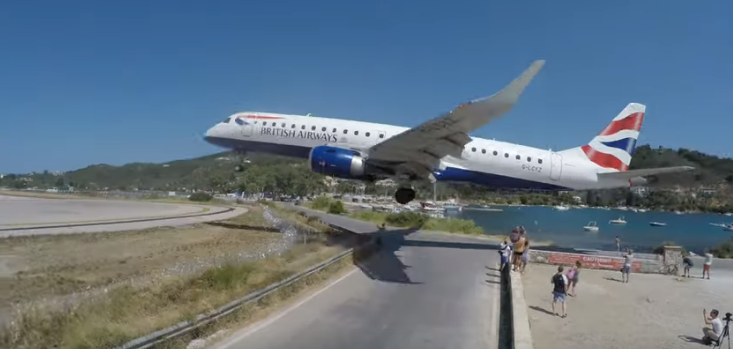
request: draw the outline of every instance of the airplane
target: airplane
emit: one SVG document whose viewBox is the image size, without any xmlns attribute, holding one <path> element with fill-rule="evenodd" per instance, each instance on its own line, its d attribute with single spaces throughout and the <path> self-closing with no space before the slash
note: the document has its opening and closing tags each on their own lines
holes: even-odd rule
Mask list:
<svg viewBox="0 0 733 349">
<path fill-rule="evenodd" d="M 627 187 L 646 184 L 645 176 L 693 170 L 693 167 L 685 166 L 632 170 L 628 169 L 645 115 L 646 105 L 631 102 L 596 136 L 587 144 L 557 152 L 504 142 L 468 136 L 472 132 L 509 111 L 517 102 L 521 94 L 544 65 L 545 60 L 536 60 L 517 78 L 499 92 L 493 95 L 464 103 L 447 113 L 411 128 L 368 122 L 329 118 L 261 112 L 241 112 L 231 115 L 209 129 L 204 137 L 207 142 L 242 154 L 251 151 L 308 159 L 311 171 L 337 178 L 372 182 L 389 178 L 397 181 L 398 186 L 393 197 L 400 204 L 406 204 L 415 199 L 416 193 L 412 185 L 416 181 L 470 183 L 502 189 L 553 191 L 589 190 Z M 237 165 L 236 171 L 243 171 L 243 166 Z"/>
</svg>

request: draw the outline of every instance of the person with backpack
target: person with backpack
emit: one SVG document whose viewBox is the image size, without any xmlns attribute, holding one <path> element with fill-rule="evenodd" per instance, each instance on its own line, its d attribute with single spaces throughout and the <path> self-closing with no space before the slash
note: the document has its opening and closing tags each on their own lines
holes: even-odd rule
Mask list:
<svg viewBox="0 0 733 349">
<path fill-rule="evenodd" d="M 567 276 L 563 274 L 564 266 L 558 266 L 557 273 L 553 276 L 551 280 L 551 284 L 553 284 L 553 297 L 552 310 L 555 315 L 559 315 L 556 311 L 556 303 L 561 303 L 562 314 L 561 317 L 563 318 L 567 317 L 566 306 L 566 297 L 568 289 L 568 281 Z"/>
</svg>

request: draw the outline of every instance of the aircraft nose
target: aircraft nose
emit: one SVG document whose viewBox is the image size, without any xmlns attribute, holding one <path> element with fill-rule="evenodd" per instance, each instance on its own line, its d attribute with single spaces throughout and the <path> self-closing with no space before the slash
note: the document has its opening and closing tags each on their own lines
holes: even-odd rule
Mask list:
<svg viewBox="0 0 733 349">
<path fill-rule="evenodd" d="M 211 143 L 213 139 L 214 138 L 218 136 L 218 125 L 216 125 L 207 130 L 204 136 L 204 138 L 206 141 Z"/>
</svg>

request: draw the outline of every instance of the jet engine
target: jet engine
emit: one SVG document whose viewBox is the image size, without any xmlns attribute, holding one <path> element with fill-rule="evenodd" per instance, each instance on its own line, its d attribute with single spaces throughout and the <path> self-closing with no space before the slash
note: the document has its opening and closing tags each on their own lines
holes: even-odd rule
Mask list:
<svg viewBox="0 0 733 349">
<path fill-rule="evenodd" d="M 312 149 L 309 156 L 309 161 L 310 167 L 313 172 L 344 179 L 365 180 L 372 180 L 379 171 L 368 164 L 358 151 L 328 146 L 319 146 Z"/>
</svg>

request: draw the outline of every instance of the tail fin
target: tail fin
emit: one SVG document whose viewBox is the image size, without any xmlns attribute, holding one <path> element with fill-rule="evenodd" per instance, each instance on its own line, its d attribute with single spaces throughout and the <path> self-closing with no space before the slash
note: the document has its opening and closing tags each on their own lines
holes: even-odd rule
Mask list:
<svg viewBox="0 0 733 349">
<path fill-rule="evenodd" d="M 569 149 L 562 152 L 572 152 L 586 158 L 591 162 L 599 166 L 599 172 L 622 172 L 627 171 L 636 147 L 636 143 L 644 120 L 646 105 L 635 103 L 630 103 L 612 120 L 610 124 L 586 145 L 577 148 Z"/>
</svg>

